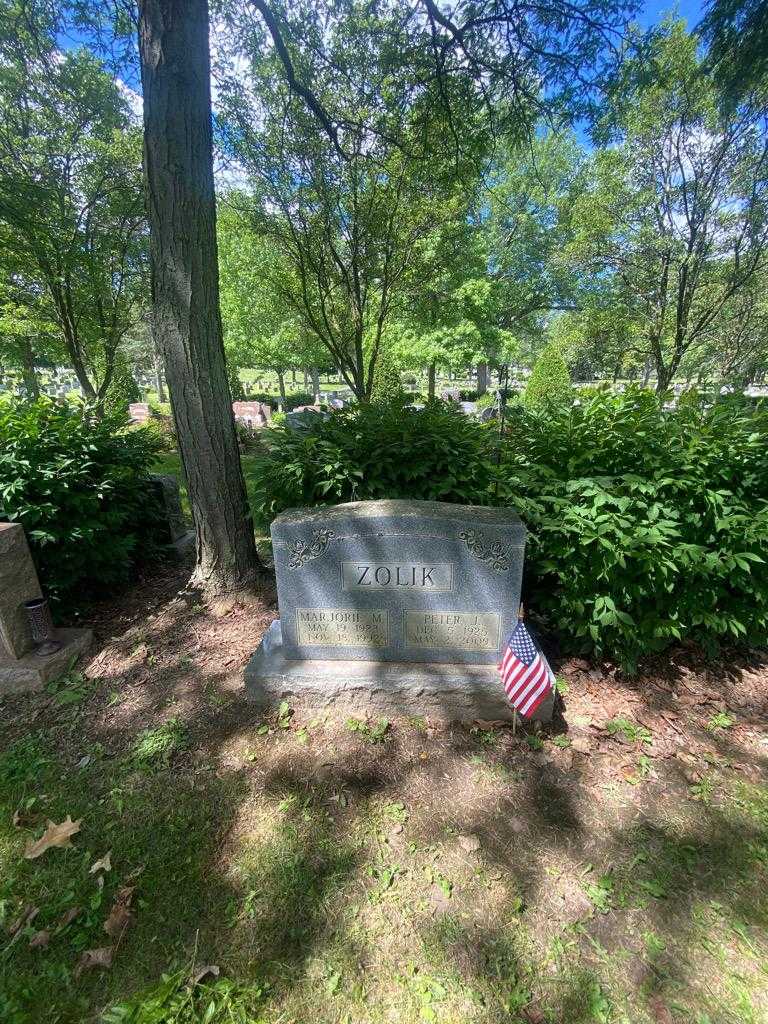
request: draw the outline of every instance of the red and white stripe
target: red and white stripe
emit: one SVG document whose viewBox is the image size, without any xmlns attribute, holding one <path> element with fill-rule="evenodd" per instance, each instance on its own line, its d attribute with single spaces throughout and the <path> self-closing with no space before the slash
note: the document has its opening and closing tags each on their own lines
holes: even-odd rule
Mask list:
<svg viewBox="0 0 768 1024">
<path fill-rule="evenodd" d="M 500 672 L 507 696 L 511 703 L 522 715 L 527 716 L 535 712 L 536 708 L 543 702 L 551 691 L 553 683 L 551 671 L 545 659 L 538 652 L 529 666 L 517 657 L 508 646 L 500 667 Z"/>
</svg>

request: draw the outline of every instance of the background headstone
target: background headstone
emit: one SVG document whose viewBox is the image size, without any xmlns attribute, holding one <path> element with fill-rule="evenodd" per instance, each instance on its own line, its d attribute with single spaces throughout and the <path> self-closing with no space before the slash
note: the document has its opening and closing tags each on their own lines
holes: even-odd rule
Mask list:
<svg viewBox="0 0 768 1024">
<path fill-rule="evenodd" d="M 20 659 L 31 650 L 32 644 L 26 615 L 23 605 L 25 601 L 41 597 L 42 593 L 23 527 L 13 523 L 0 523 L 0 638 L 5 652 L 13 658 Z"/>
</svg>

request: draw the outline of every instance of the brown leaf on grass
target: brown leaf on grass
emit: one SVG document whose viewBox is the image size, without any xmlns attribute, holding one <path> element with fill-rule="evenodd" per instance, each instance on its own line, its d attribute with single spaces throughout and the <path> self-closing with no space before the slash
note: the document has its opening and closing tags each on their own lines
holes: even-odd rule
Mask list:
<svg viewBox="0 0 768 1024">
<path fill-rule="evenodd" d="M 66 927 L 76 919 L 80 915 L 82 908 L 78 906 L 69 909 L 62 915 L 57 925 L 57 929 L 60 930 Z"/>
<path fill-rule="evenodd" d="M 8 927 L 8 931 L 9 935 L 14 936 L 24 927 L 32 922 L 39 912 L 39 908 L 29 904 L 24 907 L 21 913 Z"/>
<path fill-rule="evenodd" d="M 50 930 L 44 929 L 35 933 L 30 940 L 29 945 L 29 949 L 45 948 L 48 946 L 51 935 Z"/>
<path fill-rule="evenodd" d="M 75 974 L 78 976 L 85 970 L 94 967 L 108 968 L 112 966 L 113 951 L 113 947 L 102 947 L 83 951 L 81 955 L 76 968 Z"/>
<path fill-rule="evenodd" d="M 671 1012 L 661 997 L 657 995 L 649 999 L 649 1008 L 656 1024 L 673 1024 L 673 1018 Z"/>
<path fill-rule="evenodd" d="M 101 858 L 95 861 L 91 866 L 89 870 L 89 874 L 93 874 L 99 871 L 104 871 L 106 872 L 111 870 L 111 849 Z"/>
<path fill-rule="evenodd" d="M 537 1006 L 528 1006 L 523 1011 L 524 1019 L 530 1024 L 544 1024 L 545 1019 L 546 1019 L 544 1014 Z"/>
<path fill-rule="evenodd" d="M 117 892 L 114 903 L 108 917 L 103 926 L 105 932 L 113 938 L 119 938 L 128 926 L 132 918 L 131 904 L 135 886 L 124 886 Z"/>
<path fill-rule="evenodd" d="M 34 842 L 30 841 L 27 845 L 24 855 L 25 859 L 34 859 L 40 856 L 50 848 L 55 847 L 67 848 L 71 846 L 71 836 L 79 832 L 82 819 L 75 821 L 68 815 L 64 822 L 57 824 L 49 820 L 45 832 L 41 838 Z"/>
<path fill-rule="evenodd" d="M 207 965 L 198 969 L 194 974 L 191 980 L 192 986 L 195 986 L 208 977 L 218 977 L 220 973 L 220 968 L 215 965 Z"/>
</svg>

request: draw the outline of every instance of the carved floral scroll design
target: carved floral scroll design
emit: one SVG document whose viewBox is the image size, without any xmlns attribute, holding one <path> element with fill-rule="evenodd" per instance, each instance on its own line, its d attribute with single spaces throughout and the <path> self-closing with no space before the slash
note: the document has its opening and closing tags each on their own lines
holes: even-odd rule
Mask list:
<svg viewBox="0 0 768 1024">
<path fill-rule="evenodd" d="M 322 555 L 326 550 L 330 542 L 336 535 L 333 530 L 325 529 L 313 530 L 313 538 L 310 543 L 300 540 L 294 541 L 289 548 L 289 569 L 295 569 L 302 567 L 305 563 Z"/>
<path fill-rule="evenodd" d="M 491 570 L 500 575 L 508 571 L 510 567 L 510 548 L 505 548 L 501 542 L 495 541 L 489 542 L 482 532 L 474 530 L 464 530 L 459 533 L 459 538 L 464 541 L 469 551 L 480 561 L 488 564 Z"/>
</svg>

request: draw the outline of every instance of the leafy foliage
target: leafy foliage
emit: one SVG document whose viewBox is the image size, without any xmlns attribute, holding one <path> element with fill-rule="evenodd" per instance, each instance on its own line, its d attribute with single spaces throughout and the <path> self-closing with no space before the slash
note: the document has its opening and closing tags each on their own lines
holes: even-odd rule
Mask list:
<svg viewBox="0 0 768 1024">
<path fill-rule="evenodd" d="M 288 507 L 382 498 L 416 498 L 462 503 L 477 503 L 487 500 L 493 472 L 491 460 L 491 435 L 460 413 L 437 401 L 419 412 L 391 406 L 363 405 L 333 413 L 325 421 L 319 417 L 300 433 L 281 426 L 270 432 L 271 454 L 260 468 L 261 512 L 270 518 Z"/>
<path fill-rule="evenodd" d="M 370 401 L 375 404 L 381 405 L 402 404 L 404 395 L 400 374 L 397 364 L 392 353 L 385 347 L 380 353 L 375 369 Z"/>
<path fill-rule="evenodd" d="M 547 409 L 554 406 L 569 407 L 573 400 L 573 390 L 570 375 L 566 365 L 556 346 L 550 342 L 544 349 L 535 364 L 524 393 L 523 402 L 527 409 Z"/>
<path fill-rule="evenodd" d="M 59 405 L 45 399 L 24 403 L 0 399 L 0 518 L 20 523 L 24 527 L 44 589 L 50 598 L 71 604 L 97 587 L 126 583 L 140 552 L 145 554 L 158 516 L 146 478 L 158 446 L 146 430 L 125 431 L 125 417 L 109 414 L 98 420 L 87 408 Z"/>
<path fill-rule="evenodd" d="M 634 389 L 619 397 L 599 390 L 577 407 L 536 412 L 516 411 L 499 485 L 506 501 L 518 508 L 532 531 L 526 561 L 528 585 L 535 588 L 537 607 L 546 613 L 565 644 L 618 659 L 631 668 L 642 654 L 663 648 L 676 640 L 696 640 L 711 648 L 719 642 L 763 642 L 768 628 L 768 570 L 765 559 L 768 530 L 768 415 L 736 399 L 723 400 L 709 408 L 691 399 L 670 412 L 648 391 Z"/>
</svg>

